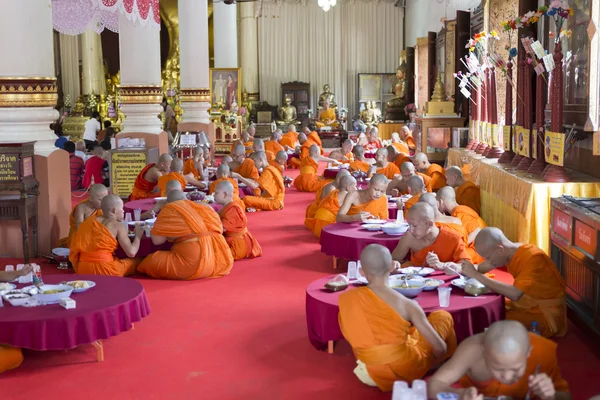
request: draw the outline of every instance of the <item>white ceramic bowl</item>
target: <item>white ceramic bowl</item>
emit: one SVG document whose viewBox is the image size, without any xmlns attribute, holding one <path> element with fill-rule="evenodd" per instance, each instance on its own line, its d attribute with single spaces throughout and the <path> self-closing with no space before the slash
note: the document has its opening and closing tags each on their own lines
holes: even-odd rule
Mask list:
<svg viewBox="0 0 600 400">
<path fill-rule="evenodd" d="M 43 285 L 41 288 L 42 291 L 57 290 L 63 290 L 59 293 L 47 294 L 43 294 L 36 290 L 33 291 L 33 297 L 37 300 L 44 303 L 57 303 L 63 298 L 69 298 L 74 288 L 68 285 L 60 284 L 58 285 Z"/>
<path fill-rule="evenodd" d="M 74 293 L 79 293 L 84 292 L 92 288 L 96 285 L 95 282 L 91 281 L 71 281 L 67 282 L 67 285 L 73 287 L 73 292 Z M 80 288 L 76 288 L 72 285 L 76 283 L 74 282 L 85 282 L 89 285 L 86 287 Z"/>
<path fill-rule="evenodd" d="M 363 228 L 369 231 L 380 231 L 381 229 L 381 225 L 377 224 L 374 224 L 366 223 L 362 225 L 362 229 Z"/>
<path fill-rule="evenodd" d="M 3 296 L 3 298 L 13 306 L 21 306 L 31 299 L 31 295 L 30 295 L 26 293 L 20 293 L 22 294 L 15 295 L 11 295 Z"/>
<path fill-rule="evenodd" d="M 402 235 L 408 231 L 409 225 L 405 223 L 397 224 L 399 223 L 387 223 L 382 225 L 382 229 L 385 234 L 392 235 Z"/>
<path fill-rule="evenodd" d="M 437 289 L 440 286 L 444 284 L 444 281 L 438 279 L 428 278 L 430 279 L 425 279 L 425 285 L 423 289 L 425 291 L 429 291 Z M 429 285 L 427 284 L 430 283 Z"/>
<path fill-rule="evenodd" d="M 414 279 L 410 279 L 406 281 L 410 288 L 401 288 L 403 281 L 400 280 L 396 281 L 392 287 L 393 289 L 407 297 L 412 298 L 416 297 L 420 293 L 422 292 L 425 284 L 425 280 Z"/>
<path fill-rule="evenodd" d="M 70 253 L 70 249 L 68 248 L 55 248 L 53 249 L 52 250 L 52 254 L 56 256 L 63 257 L 68 257 Z"/>
<path fill-rule="evenodd" d="M 411 266 L 412 267 L 408 267 L 402 268 L 398 271 L 403 274 L 413 275 L 426 276 L 436 271 L 434 269 L 429 267 L 425 267 Z"/>
</svg>

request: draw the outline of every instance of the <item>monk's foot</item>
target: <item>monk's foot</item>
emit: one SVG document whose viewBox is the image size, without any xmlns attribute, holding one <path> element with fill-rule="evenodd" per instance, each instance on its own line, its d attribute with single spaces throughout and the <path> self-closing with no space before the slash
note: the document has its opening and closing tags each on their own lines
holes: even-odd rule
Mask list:
<svg viewBox="0 0 600 400">
<path fill-rule="evenodd" d="M 256 212 L 257 210 L 255 208 L 249 207 L 245 210 L 248 212 Z"/>
</svg>

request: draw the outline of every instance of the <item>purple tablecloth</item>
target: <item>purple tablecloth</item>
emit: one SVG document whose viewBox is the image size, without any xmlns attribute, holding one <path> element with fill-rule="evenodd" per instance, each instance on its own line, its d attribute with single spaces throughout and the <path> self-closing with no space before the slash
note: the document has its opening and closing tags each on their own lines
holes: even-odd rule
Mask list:
<svg viewBox="0 0 600 400">
<path fill-rule="evenodd" d="M 150 308 L 142 285 L 135 280 L 129 278 L 89 275 L 60 275 L 44 275 L 44 283 L 57 283 L 67 280 L 90 280 L 95 282 L 97 286 L 82 293 L 72 293 L 71 298 L 76 301 L 76 308 L 68 310 L 57 304 L 34 307 L 14 307 L 5 302 L 4 307 L 0 308 L 0 343 L 7 344 L 15 347 L 36 350 L 64 350 L 115 336 L 132 328 L 132 324 L 140 321 L 150 313 Z"/>
<path fill-rule="evenodd" d="M 293 158 L 299 158 L 299 154 L 294 153 L 290 154 L 288 152 L 288 162 Z"/>
<path fill-rule="evenodd" d="M 323 177 L 326 179 L 335 179 L 337 175 L 337 173 L 341 170 L 338 168 L 328 168 L 324 170 Z"/>
<path fill-rule="evenodd" d="M 395 249 L 401 236 L 392 236 L 385 234 L 380 231 L 376 232 L 372 232 L 362 228 L 361 223 L 354 223 L 350 224 L 342 223 L 336 223 L 325 226 L 322 231 L 320 239 L 321 251 L 327 255 L 350 260 L 358 260 L 363 249 L 370 244 L 379 244 L 385 246 L 391 251 Z"/>
<path fill-rule="evenodd" d="M 135 209 L 139 209 L 143 212 L 147 211 L 153 208 L 155 204 L 155 199 L 140 199 L 142 200 L 137 200 L 126 202 L 124 205 L 124 213 L 132 213 L 132 217 Z M 222 205 L 214 203 L 212 203 L 207 205 L 211 206 L 215 211 L 219 211 L 222 207 Z"/>
<path fill-rule="evenodd" d="M 153 244 L 151 239 L 144 234 L 141 240 L 139 250 L 135 257 L 145 257 L 148 255 L 160 250 L 170 250 L 173 244 L 172 242 L 166 242 L 158 246 Z M 128 257 L 122 248 L 119 246 L 114 255 L 119 258 L 128 258 Z"/>
<path fill-rule="evenodd" d="M 504 297 L 496 294 L 488 294 L 478 297 L 465 296 L 465 292 L 461 289 L 453 287 L 449 307 L 443 308 L 453 316 L 457 337 L 459 342 L 470 336 L 482 332 L 493 322 L 504 319 Z M 328 341 L 336 341 L 343 338 L 338 321 L 338 299 L 341 292 L 331 293 L 324 289 L 325 283 L 330 280 L 331 276 L 313 282 L 306 288 L 306 312 L 308 335 L 313 346 L 320 350 L 326 350 Z M 414 298 L 427 314 L 440 309 L 437 290 L 423 292 Z M 453 279 L 439 272 L 435 278 L 447 281 Z M 449 281 L 444 286 L 450 286 Z M 345 290 L 352 290 L 351 286 Z"/>
</svg>

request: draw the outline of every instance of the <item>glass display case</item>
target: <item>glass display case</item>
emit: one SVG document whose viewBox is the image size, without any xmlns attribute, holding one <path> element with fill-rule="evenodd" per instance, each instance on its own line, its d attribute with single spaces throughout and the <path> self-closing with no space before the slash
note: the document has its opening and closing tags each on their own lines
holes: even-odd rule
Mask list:
<svg viewBox="0 0 600 400">
<path fill-rule="evenodd" d="M 465 122 L 465 118 L 449 115 L 450 116 L 422 117 L 417 117 L 415 121 L 415 127 L 413 131 L 413 136 L 416 140 L 418 152 L 426 153 L 430 161 L 436 161 L 440 163 L 445 162 L 449 146 L 452 139 L 452 128 L 457 127 L 464 127 Z"/>
</svg>

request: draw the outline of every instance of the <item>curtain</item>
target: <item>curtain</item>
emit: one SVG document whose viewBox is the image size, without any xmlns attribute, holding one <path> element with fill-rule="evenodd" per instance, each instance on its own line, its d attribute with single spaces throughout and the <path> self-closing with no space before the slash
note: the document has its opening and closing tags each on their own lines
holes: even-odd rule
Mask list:
<svg viewBox="0 0 600 400">
<path fill-rule="evenodd" d="M 313 0 L 296 2 L 292 0 L 275 4 L 262 1 L 258 23 L 259 35 L 259 70 L 261 99 L 273 105 L 281 105 L 281 83 L 298 81 L 310 83 L 311 108 L 316 116 L 319 96 L 325 84 L 329 84 L 339 107 L 348 108 L 349 120 L 358 113 L 358 73 L 395 73 L 403 46 L 402 38 L 404 9 L 387 0 L 371 1 L 367 0 L 340 2 L 326 13 Z"/>
<path fill-rule="evenodd" d="M 67 94 L 70 98 L 71 106 L 75 105 L 80 93 L 79 52 L 78 36 L 73 36 L 60 34 L 60 61 L 61 63 L 60 74 L 62 82 L 63 93 L 66 98 Z"/>
</svg>

